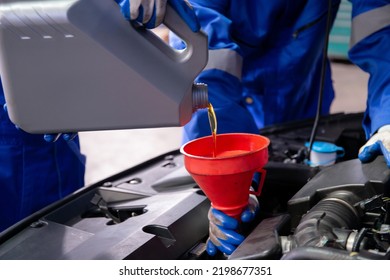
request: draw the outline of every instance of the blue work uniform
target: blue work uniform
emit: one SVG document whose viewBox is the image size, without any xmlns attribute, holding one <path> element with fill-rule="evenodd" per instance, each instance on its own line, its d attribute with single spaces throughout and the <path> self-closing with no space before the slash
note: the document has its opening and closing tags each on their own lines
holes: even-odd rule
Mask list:
<svg viewBox="0 0 390 280">
<path fill-rule="evenodd" d="M 33 135 L 16 128 L 9 118 L 7 113 L 3 108 L 5 101 L 4 95 L 0 79 L 0 193 L 0 232 L 22 219 L 53 202 L 58 200 L 80 188 L 84 185 L 85 158 L 81 153 L 78 140 L 66 141 L 61 138 L 57 141 L 53 143 L 49 143 L 44 140 L 43 135 Z"/>
<path fill-rule="evenodd" d="M 326 26 L 328 11 L 328 1 L 308 0 L 228 0 L 191 0 L 192 4 L 202 27 L 209 37 L 209 61 L 203 72 L 198 76 L 197 81 L 208 84 L 209 90 L 209 99 L 215 109 L 218 122 L 218 133 L 239 132 L 258 133 L 259 128 L 288 121 L 307 119 L 315 116 L 320 88 L 322 53 L 326 36 Z M 390 122 L 390 110 L 380 110 L 380 104 L 390 104 L 389 80 L 390 70 L 390 37 L 389 21 L 376 24 L 374 28 L 361 35 L 353 44 L 350 54 L 351 60 L 371 74 L 369 89 L 368 107 L 364 122 L 364 127 L 368 137 L 382 125 Z M 198 110 L 184 129 L 184 142 L 196 138 L 211 134 L 206 110 Z M 389 1 L 365 1 L 353 1 L 353 17 L 374 11 L 388 19 Z M 328 62 L 326 69 L 323 98 L 321 111 L 322 115 L 329 113 L 334 94 L 331 77 L 331 70 Z M 331 20 L 334 20 L 341 0 L 332 0 Z M 178 48 L 183 48 L 182 42 L 177 38 L 172 37 L 172 45 Z"/>
</svg>

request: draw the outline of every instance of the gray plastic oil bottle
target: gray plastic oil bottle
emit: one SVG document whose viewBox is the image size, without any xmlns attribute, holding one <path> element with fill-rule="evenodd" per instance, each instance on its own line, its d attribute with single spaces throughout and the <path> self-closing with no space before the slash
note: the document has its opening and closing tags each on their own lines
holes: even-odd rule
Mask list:
<svg viewBox="0 0 390 280">
<path fill-rule="evenodd" d="M 193 33 L 180 17 L 168 5 L 164 24 L 184 41 L 187 47 L 182 51 L 174 50 L 149 30 L 134 28 L 122 15 L 118 6 L 114 1 L 104 0 L 70 0 L 22 1 L 2 0 L 0 6 L 0 74 L 2 79 L 9 116 L 14 123 L 29 133 L 52 133 L 97 130 L 179 126 L 186 124 L 191 118 L 193 111 L 208 106 L 206 85 L 194 85 L 193 81 L 206 65 L 208 52 L 207 37 L 203 32 Z"/>
</svg>

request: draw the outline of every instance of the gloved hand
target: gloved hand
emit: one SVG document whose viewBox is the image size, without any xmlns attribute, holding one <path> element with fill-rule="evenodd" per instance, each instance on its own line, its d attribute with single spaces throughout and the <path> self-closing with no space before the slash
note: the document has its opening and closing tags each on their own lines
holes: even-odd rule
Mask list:
<svg viewBox="0 0 390 280">
<path fill-rule="evenodd" d="M 43 137 L 45 141 L 51 143 L 57 141 L 62 135 L 62 138 L 66 141 L 70 141 L 74 139 L 77 135 L 77 133 L 59 133 L 57 134 L 45 134 Z"/>
<path fill-rule="evenodd" d="M 212 207 L 211 206 L 208 214 L 209 224 L 209 239 L 207 240 L 206 249 L 207 253 L 211 256 L 214 256 L 218 250 L 228 255 L 232 254 L 235 249 L 243 242 L 244 236 L 236 232 L 240 223 L 235 219 Z M 259 204 L 256 196 L 251 194 L 249 198 L 248 205 L 241 215 L 241 222 L 249 222 L 253 220 L 257 213 L 259 209 Z"/>
<path fill-rule="evenodd" d="M 56 141 L 62 136 L 65 141 L 70 141 L 74 139 L 77 135 L 77 133 L 67 133 L 61 134 L 63 133 L 60 133 L 56 134 L 45 134 L 43 135 L 43 139 L 47 142 L 51 143 Z M 3 106 L 3 110 L 8 113 L 7 105 L 6 102 Z M 16 125 L 15 124 L 15 128 L 19 130 L 20 128 Z"/>
<path fill-rule="evenodd" d="M 384 157 L 388 167 L 390 168 L 390 125 L 385 125 L 379 129 L 377 133 L 370 138 L 365 145 L 360 148 L 358 158 L 364 163 L 374 160 L 377 156 L 382 154 Z"/>
<path fill-rule="evenodd" d="M 122 13 L 127 20 L 131 21 L 135 21 L 143 24 L 147 28 L 151 29 L 156 27 L 161 24 L 164 18 L 166 9 L 166 5 L 167 1 L 172 7 L 187 24 L 193 32 L 199 31 L 200 25 L 195 14 L 191 5 L 185 0 L 115 0 L 115 2 L 119 4 Z"/>
</svg>

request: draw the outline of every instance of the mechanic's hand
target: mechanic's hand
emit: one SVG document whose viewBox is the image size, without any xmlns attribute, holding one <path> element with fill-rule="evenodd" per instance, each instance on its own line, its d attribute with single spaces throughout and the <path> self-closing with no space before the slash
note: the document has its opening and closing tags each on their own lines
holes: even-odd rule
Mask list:
<svg viewBox="0 0 390 280">
<path fill-rule="evenodd" d="M 379 155 L 383 155 L 388 166 L 390 169 L 390 125 L 385 125 L 379 129 L 377 133 L 370 138 L 365 145 L 360 148 L 358 158 L 364 163 L 369 162 L 375 159 Z"/>
<path fill-rule="evenodd" d="M 240 223 L 235 219 L 212 207 L 211 206 L 208 214 L 209 224 L 209 239 L 207 240 L 206 249 L 207 252 L 210 256 L 214 256 L 217 252 L 219 250 L 227 255 L 231 255 L 237 247 L 239 245 L 244 241 L 244 236 L 236 232 Z M 241 215 L 241 222 L 249 222 L 253 220 L 257 213 L 259 209 L 259 204 L 256 196 L 251 194 L 249 198 L 248 205 Z"/>
<path fill-rule="evenodd" d="M 67 133 L 61 134 L 63 133 L 60 133 L 56 134 L 45 134 L 43 135 L 43 139 L 47 142 L 51 143 L 56 141 L 62 136 L 65 141 L 70 141 L 74 139 L 77 135 L 77 133 Z M 7 113 L 8 113 L 7 105 L 6 102 L 3 106 L 3 110 Z M 16 125 L 15 124 L 15 128 L 19 130 L 21 129 Z"/>
<path fill-rule="evenodd" d="M 45 134 L 43 137 L 45 141 L 51 143 L 57 141 L 62 135 L 62 138 L 66 141 L 70 141 L 74 139 L 78 134 L 76 133 L 59 133 L 57 134 Z"/>
<path fill-rule="evenodd" d="M 115 0 L 115 2 L 119 4 L 122 13 L 127 20 L 139 22 L 149 29 L 154 28 L 161 24 L 164 18 L 166 9 L 166 3 L 168 2 L 172 7 L 187 24 L 193 32 L 199 31 L 200 25 L 195 14 L 191 5 L 185 0 Z"/>
</svg>

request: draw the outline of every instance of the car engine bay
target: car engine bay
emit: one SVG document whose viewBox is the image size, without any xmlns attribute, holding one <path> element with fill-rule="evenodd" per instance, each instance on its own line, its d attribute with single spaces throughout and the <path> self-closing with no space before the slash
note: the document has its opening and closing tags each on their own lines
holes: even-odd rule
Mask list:
<svg viewBox="0 0 390 280">
<path fill-rule="evenodd" d="M 344 148 L 346 154 L 333 165 L 312 167 L 304 163 L 304 145 L 310 134 L 312 120 L 289 123 L 265 128 L 259 132 L 270 139 L 269 161 L 265 167 L 267 173 L 262 193 L 259 198 L 260 208 L 259 214 L 253 222 L 241 225 L 240 231 L 246 238 L 230 257 L 221 253 L 211 257 L 205 252 L 205 243 L 208 237 L 208 224 L 207 213 L 211 203 L 183 167 L 183 157 L 179 151 L 172 151 L 84 188 L 28 217 L 0 234 L 0 259 L 192 259 L 219 259 L 236 260 L 253 259 L 282 260 L 299 259 L 304 260 L 313 259 L 323 260 L 390 259 L 390 170 L 386 165 L 382 156 L 370 163 L 362 164 L 357 158 L 358 149 L 365 143 L 364 133 L 361 128 L 362 113 L 330 115 L 321 119 L 316 140 L 331 142 Z"/>
</svg>

